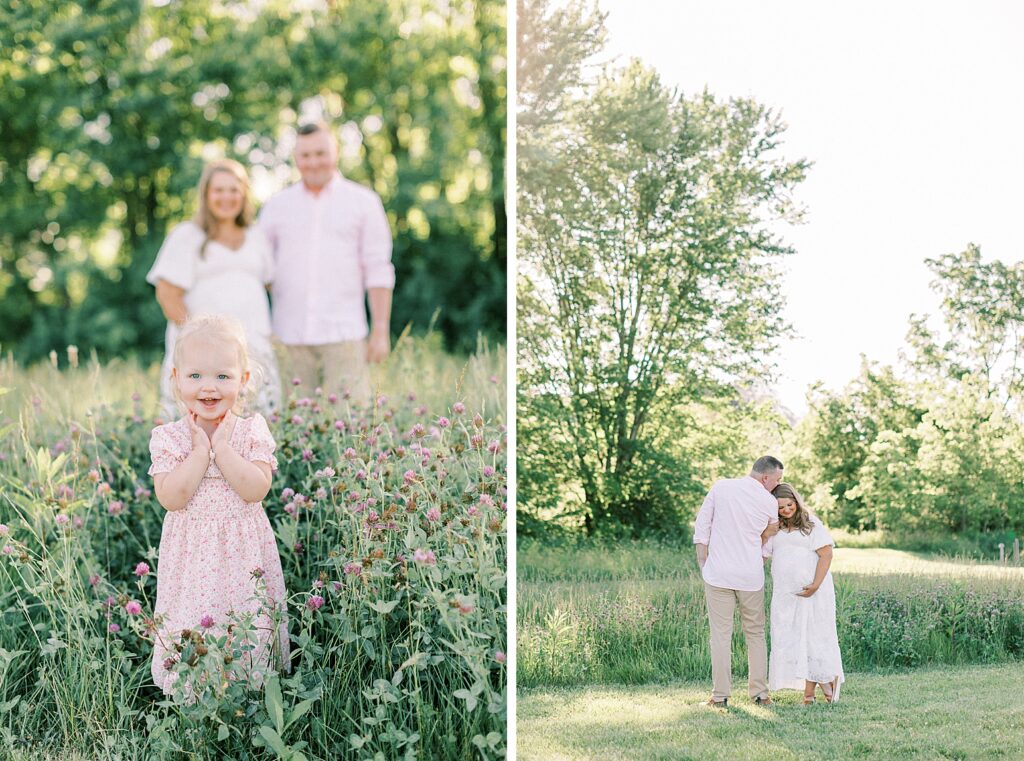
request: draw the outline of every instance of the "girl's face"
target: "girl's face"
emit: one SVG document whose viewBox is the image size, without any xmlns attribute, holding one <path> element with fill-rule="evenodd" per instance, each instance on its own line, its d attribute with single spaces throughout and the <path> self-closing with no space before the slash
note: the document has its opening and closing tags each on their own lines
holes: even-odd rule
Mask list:
<svg viewBox="0 0 1024 761">
<path fill-rule="evenodd" d="M 207 190 L 207 205 L 214 218 L 219 222 L 229 222 L 237 217 L 241 213 L 244 202 L 244 190 L 241 182 L 228 171 L 216 171 L 212 174 Z"/>
<path fill-rule="evenodd" d="M 201 419 L 217 421 L 233 408 L 242 390 L 249 379 L 249 372 L 242 369 L 237 348 L 228 343 L 214 341 L 202 335 L 188 339 L 187 344 L 181 347 L 180 367 L 175 367 L 173 372 L 179 394 L 187 409 Z"/>
<path fill-rule="evenodd" d="M 778 498 L 778 512 L 780 517 L 788 520 L 794 516 L 797 511 L 797 504 L 793 499 L 785 498 Z"/>
</svg>

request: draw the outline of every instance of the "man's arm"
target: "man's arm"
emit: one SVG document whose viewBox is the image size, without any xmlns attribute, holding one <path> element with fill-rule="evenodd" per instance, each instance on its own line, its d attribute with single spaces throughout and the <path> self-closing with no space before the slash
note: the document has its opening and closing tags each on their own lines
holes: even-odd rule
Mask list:
<svg viewBox="0 0 1024 761">
<path fill-rule="evenodd" d="M 371 322 L 367 350 L 367 361 L 372 362 L 381 362 L 386 358 L 390 350 L 390 317 L 392 301 L 392 292 L 390 288 L 377 287 L 368 289 L 368 298 Z"/>
<path fill-rule="evenodd" d="M 714 486 L 705 499 L 696 517 L 694 527 L 694 543 L 699 567 L 703 568 L 708 558 L 709 544 L 714 513 Z"/>
</svg>

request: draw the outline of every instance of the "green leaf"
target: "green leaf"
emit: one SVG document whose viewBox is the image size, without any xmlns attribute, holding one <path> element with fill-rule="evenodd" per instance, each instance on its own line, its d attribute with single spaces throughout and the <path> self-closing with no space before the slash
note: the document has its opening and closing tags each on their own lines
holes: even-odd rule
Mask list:
<svg viewBox="0 0 1024 761">
<path fill-rule="evenodd" d="M 268 713 L 270 716 L 278 733 L 283 733 L 284 727 L 282 699 L 278 677 L 275 675 L 266 680 L 265 702 Z"/>
<path fill-rule="evenodd" d="M 279 735 L 274 729 L 262 724 L 259 728 L 259 732 L 266 742 L 269 747 L 280 757 L 285 757 L 288 753 L 288 749 Z"/>
<path fill-rule="evenodd" d="M 288 714 L 284 729 L 287 730 L 291 725 L 308 711 L 314 702 L 313 700 L 305 700 L 296 705 Z"/>
<path fill-rule="evenodd" d="M 230 733 L 229 728 L 226 724 L 221 724 L 218 730 L 217 737 L 218 741 L 222 741 L 227 739 Z"/>
<path fill-rule="evenodd" d="M 372 609 L 381 614 L 389 614 L 398 604 L 401 600 L 383 601 L 378 600 L 368 605 Z"/>
</svg>

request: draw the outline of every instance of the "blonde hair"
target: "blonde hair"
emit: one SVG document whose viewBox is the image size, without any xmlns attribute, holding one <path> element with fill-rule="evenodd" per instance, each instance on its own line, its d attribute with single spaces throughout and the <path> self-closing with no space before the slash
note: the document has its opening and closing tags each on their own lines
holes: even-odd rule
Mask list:
<svg viewBox="0 0 1024 761">
<path fill-rule="evenodd" d="M 240 183 L 243 197 L 242 207 L 234 221 L 239 227 L 246 228 L 252 224 L 255 214 L 255 209 L 252 197 L 250 180 L 245 169 L 239 162 L 229 159 L 221 159 L 207 163 L 204 167 L 198 186 L 198 209 L 192 221 L 202 229 L 206 236 L 199 252 L 200 258 L 204 258 L 206 247 L 212 233 L 216 230 L 217 222 L 209 208 L 207 196 L 213 176 L 218 172 L 225 172 L 230 174 Z"/>
<path fill-rule="evenodd" d="M 802 535 L 809 535 L 813 529 L 812 517 L 806 508 L 802 498 L 792 485 L 784 482 L 779 484 L 772 490 L 772 494 L 778 499 L 791 499 L 795 504 L 797 509 L 793 516 L 788 519 L 779 516 L 780 526 L 787 530 L 797 529 Z"/>
<path fill-rule="evenodd" d="M 236 347 L 239 364 L 243 375 L 248 372 L 250 376 L 248 382 L 243 384 L 234 409 L 235 414 L 241 414 L 248 402 L 248 397 L 252 390 L 258 387 L 262 377 L 262 368 L 253 364 L 249 354 L 245 329 L 239 321 L 226 315 L 201 314 L 190 317 L 178 331 L 172 356 L 172 364 L 175 371 L 180 371 L 182 361 L 183 347 L 188 340 L 198 337 L 207 338 L 216 342 L 233 343 Z M 182 401 L 179 394 L 177 383 L 172 383 L 173 393 L 180 405 Z"/>
</svg>

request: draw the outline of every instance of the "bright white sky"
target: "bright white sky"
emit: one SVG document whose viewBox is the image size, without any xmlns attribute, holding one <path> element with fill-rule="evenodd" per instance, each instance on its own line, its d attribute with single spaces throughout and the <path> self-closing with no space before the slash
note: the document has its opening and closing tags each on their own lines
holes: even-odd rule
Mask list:
<svg viewBox="0 0 1024 761">
<path fill-rule="evenodd" d="M 779 111 L 789 126 L 783 151 L 791 158 L 805 157 L 815 163 L 797 194 L 809 211 L 806 225 L 787 228 L 785 238 L 798 252 L 785 260 L 785 315 L 800 337 L 780 343 L 778 395 L 792 411 L 805 413 L 805 387 L 819 378 L 830 388 L 840 388 L 857 374 L 862 352 L 872 359 L 893 363 L 904 341 L 910 313 L 936 313 L 938 305 L 924 260 L 979 244 L 984 258 L 1017 261 L 1024 256 L 1021 234 L 1024 206 L 1024 4 L 1012 0 L 847 2 L 700 0 L 598 0 L 608 14 L 609 54 L 622 62 L 635 55 L 656 69 L 665 83 L 691 96 L 706 87 L 717 96 L 749 96 Z"/>
</svg>

